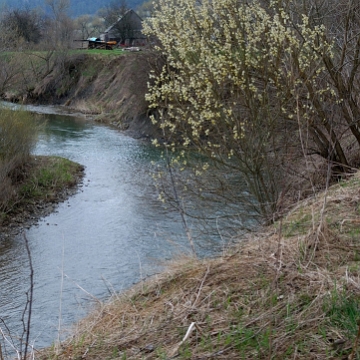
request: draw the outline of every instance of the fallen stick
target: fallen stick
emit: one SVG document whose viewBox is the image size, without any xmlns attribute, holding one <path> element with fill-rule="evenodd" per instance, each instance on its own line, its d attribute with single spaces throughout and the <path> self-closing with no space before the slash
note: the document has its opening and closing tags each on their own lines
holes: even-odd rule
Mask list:
<svg viewBox="0 0 360 360">
<path fill-rule="evenodd" d="M 191 333 L 196 326 L 196 323 L 194 322 L 192 322 L 188 328 L 187 332 L 186 333 L 181 342 L 179 342 L 176 346 L 171 352 L 169 355 L 170 358 L 174 357 L 177 353 L 182 344 L 190 337 Z"/>
<path fill-rule="evenodd" d="M 197 294 L 196 298 L 193 304 L 192 303 L 192 307 L 196 307 L 195 306 L 197 303 L 199 299 L 204 283 L 210 271 L 210 267 L 208 264 L 206 272 L 203 278 L 199 288 Z"/>
</svg>

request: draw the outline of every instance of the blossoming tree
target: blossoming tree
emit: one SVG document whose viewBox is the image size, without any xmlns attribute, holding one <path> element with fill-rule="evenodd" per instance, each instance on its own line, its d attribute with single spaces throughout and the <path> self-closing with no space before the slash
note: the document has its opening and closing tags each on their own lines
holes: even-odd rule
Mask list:
<svg viewBox="0 0 360 360">
<path fill-rule="evenodd" d="M 351 38 L 354 25 L 345 25 L 348 13 L 339 14 L 338 23 L 346 26 L 334 31 L 327 26 L 331 23 L 323 5 L 316 6 L 317 0 L 306 6 L 296 1 L 183 0 L 177 1 L 159 0 L 154 16 L 145 23 L 145 33 L 158 39 L 157 49 L 164 55 L 166 61 L 160 73 L 154 73 L 147 97 L 151 107 L 157 110 L 157 115 L 152 118 L 163 130 L 167 148 L 172 151 L 192 148 L 209 157 L 212 163 L 217 163 L 244 178 L 250 191 L 255 196 L 257 211 L 268 220 L 276 210 L 281 194 L 284 190 L 286 172 L 284 168 L 289 156 L 302 147 L 306 154 L 317 154 L 344 169 L 350 165 L 345 150 L 344 133 L 348 130 L 359 141 L 358 127 L 354 122 L 357 106 L 353 106 L 354 99 L 345 99 L 347 93 L 342 74 L 346 68 L 353 84 L 356 77 L 353 59 L 359 59 L 360 37 Z M 348 41 L 345 45 L 336 41 L 345 30 Z M 172 165 L 186 163 L 185 158 L 173 157 Z M 351 1 L 346 6 L 347 11 L 355 4 Z M 352 56 L 352 64 L 344 62 Z M 205 163 L 202 170 L 209 168 Z"/>
</svg>

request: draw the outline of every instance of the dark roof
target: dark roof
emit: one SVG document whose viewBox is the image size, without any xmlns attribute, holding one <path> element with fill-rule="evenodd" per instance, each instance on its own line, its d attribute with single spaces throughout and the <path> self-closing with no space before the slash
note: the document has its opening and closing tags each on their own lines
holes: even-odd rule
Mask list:
<svg viewBox="0 0 360 360">
<path fill-rule="evenodd" d="M 110 26 L 105 30 L 105 33 L 110 32 L 114 26 L 118 23 L 129 14 L 132 13 L 134 13 L 142 22 L 142 19 L 134 10 L 130 9 L 126 11 L 123 16 L 120 16 L 117 21 Z"/>
</svg>

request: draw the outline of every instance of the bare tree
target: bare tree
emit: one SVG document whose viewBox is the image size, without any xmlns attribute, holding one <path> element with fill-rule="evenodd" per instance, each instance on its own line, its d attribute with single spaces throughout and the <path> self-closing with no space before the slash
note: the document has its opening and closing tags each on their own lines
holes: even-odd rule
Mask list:
<svg viewBox="0 0 360 360">
<path fill-rule="evenodd" d="M 2 44 L 5 44 L 7 48 L 15 49 L 19 46 L 25 47 L 29 45 L 39 43 L 44 33 L 44 29 L 46 21 L 45 16 L 38 11 L 33 9 L 14 9 L 3 11 L 0 21 L 0 26 L 2 34 Z"/>
<path fill-rule="evenodd" d="M 73 31 L 74 29 L 73 22 L 68 15 L 68 13 L 70 6 L 70 0 L 45 0 L 45 2 L 50 8 L 52 13 L 53 21 L 52 27 L 52 31 L 48 33 L 48 37 L 52 40 L 54 47 L 58 48 L 61 47 L 69 47 L 72 40 Z"/>
<path fill-rule="evenodd" d="M 339 172 L 348 170 L 353 166 L 358 166 L 360 159 L 356 154 L 360 147 L 360 109 L 359 105 L 360 79 L 358 73 L 360 62 L 360 5 L 358 1 L 311 0 L 313 1 L 285 1 L 285 8 L 291 22 L 291 27 L 301 35 L 302 18 L 306 16 L 309 29 L 322 29 L 322 32 L 317 35 L 312 49 L 313 53 L 320 61 L 306 71 L 300 70 L 300 61 L 294 61 L 288 71 L 299 77 L 299 83 L 295 87 L 295 96 L 289 97 L 289 106 L 297 108 L 301 119 L 311 137 L 313 143 L 309 145 L 308 153 L 316 153 L 326 159 L 330 159 L 334 169 Z M 275 11 L 280 12 L 284 6 L 279 1 Z M 291 57 L 295 60 L 298 55 L 295 50 Z M 323 44 L 328 44 L 327 48 L 322 48 Z M 268 12 L 274 11 L 267 6 Z"/>
<path fill-rule="evenodd" d="M 66 15 L 70 7 L 70 0 L 45 0 L 45 3 L 49 6 L 56 21 L 61 21 L 62 17 Z"/>
<path fill-rule="evenodd" d="M 76 29 L 79 33 L 81 39 L 86 39 L 90 37 L 98 37 L 100 33 L 104 31 L 104 21 L 101 17 L 97 16 L 87 15 L 82 15 L 75 19 L 75 27 Z"/>
<path fill-rule="evenodd" d="M 116 23 L 118 19 L 122 17 L 129 10 L 129 6 L 128 5 L 127 0 L 112 0 L 107 6 L 103 8 L 98 11 L 98 15 L 103 18 L 105 22 L 105 26 L 108 27 Z"/>
<path fill-rule="evenodd" d="M 151 16 L 154 12 L 155 8 L 155 4 L 156 2 L 149 0 L 144 2 L 139 6 L 137 7 L 136 11 L 142 19 L 145 19 Z"/>
</svg>

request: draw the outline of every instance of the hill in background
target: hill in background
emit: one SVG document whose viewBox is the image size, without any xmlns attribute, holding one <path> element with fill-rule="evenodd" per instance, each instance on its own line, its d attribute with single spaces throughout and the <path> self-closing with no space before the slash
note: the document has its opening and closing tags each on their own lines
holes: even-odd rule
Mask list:
<svg viewBox="0 0 360 360">
<path fill-rule="evenodd" d="M 69 15 L 72 17 L 77 17 L 84 14 L 95 14 L 99 9 L 104 7 L 109 4 L 109 0 L 71 0 L 71 6 Z M 45 9 L 49 7 L 44 5 L 44 0 L 4 0 L 0 2 L 1 5 L 6 5 L 12 8 L 26 8 L 24 7 L 34 8 L 39 7 Z M 142 4 L 143 0 L 128 0 L 127 2 L 130 9 L 135 9 Z"/>
</svg>

